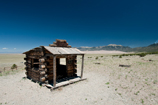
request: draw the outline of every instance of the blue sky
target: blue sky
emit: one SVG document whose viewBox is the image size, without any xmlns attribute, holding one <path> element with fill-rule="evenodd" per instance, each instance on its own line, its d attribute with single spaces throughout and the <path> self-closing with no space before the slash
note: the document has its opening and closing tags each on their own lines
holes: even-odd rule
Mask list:
<svg viewBox="0 0 158 105">
<path fill-rule="evenodd" d="M 0 52 L 23 52 L 38 46 L 43 45 L 47 46 L 52 43 L 57 39 L 63 39 L 67 40 L 69 44 L 73 47 L 88 46 L 102 46 L 110 44 L 120 44 L 126 46 L 134 47 L 145 46 L 152 44 L 158 40 L 158 0 L 1 0 L 0 3 Z"/>
</svg>

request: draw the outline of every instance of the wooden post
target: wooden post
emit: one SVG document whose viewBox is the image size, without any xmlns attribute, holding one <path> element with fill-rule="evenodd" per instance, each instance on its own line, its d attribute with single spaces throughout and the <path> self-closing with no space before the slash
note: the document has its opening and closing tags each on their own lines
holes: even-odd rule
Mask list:
<svg viewBox="0 0 158 105">
<path fill-rule="evenodd" d="M 53 56 L 53 87 L 57 86 L 56 85 L 56 56 Z"/>
<path fill-rule="evenodd" d="M 84 61 L 84 55 L 82 55 L 82 60 L 81 73 L 81 79 L 83 77 L 83 73 Z"/>
</svg>

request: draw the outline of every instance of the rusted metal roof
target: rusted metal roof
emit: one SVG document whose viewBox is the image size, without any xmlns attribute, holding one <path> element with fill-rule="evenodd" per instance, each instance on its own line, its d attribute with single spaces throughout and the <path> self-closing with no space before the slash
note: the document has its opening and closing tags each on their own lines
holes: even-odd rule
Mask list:
<svg viewBox="0 0 158 105">
<path fill-rule="evenodd" d="M 76 55 L 85 54 L 76 48 L 72 48 L 60 47 L 53 47 L 47 46 L 43 46 L 44 48 L 54 55 L 58 55 L 63 54 L 64 55 L 69 54 L 67 55 L 72 54 L 78 54 Z"/>
</svg>

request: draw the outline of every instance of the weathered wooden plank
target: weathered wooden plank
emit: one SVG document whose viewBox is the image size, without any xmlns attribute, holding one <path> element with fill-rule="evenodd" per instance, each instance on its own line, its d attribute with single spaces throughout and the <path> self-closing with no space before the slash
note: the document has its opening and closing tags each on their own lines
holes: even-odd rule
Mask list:
<svg viewBox="0 0 158 105">
<path fill-rule="evenodd" d="M 43 47 L 50 52 L 55 55 L 64 54 L 64 55 L 67 54 L 74 54 L 79 55 L 77 54 L 81 55 L 79 54 L 85 54 L 77 49 L 73 48 L 57 47 L 53 47 L 45 46 Z"/>
<path fill-rule="evenodd" d="M 53 75 L 54 73 L 53 78 L 53 85 L 55 88 L 56 84 L 56 56 L 54 56 L 53 59 Z"/>
<path fill-rule="evenodd" d="M 82 60 L 81 73 L 81 79 L 83 77 L 83 73 L 84 61 L 84 55 L 82 55 Z"/>
<path fill-rule="evenodd" d="M 70 50 L 69 51 L 73 54 L 79 54 L 81 53 L 76 50 L 77 49 L 71 48 L 66 48 Z"/>
<path fill-rule="evenodd" d="M 58 48 L 62 55 L 63 54 L 71 54 L 63 48 Z"/>
<path fill-rule="evenodd" d="M 57 84 L 56 87 L 53 86 L 49 84 L 47 84 L 44 86 L 51 88 L 51 91 L 57 88 L 71 84 L 81 81 L 88 79 L 86 78 L 82 78 L 84 79 L 78 78 L 77 78 L 67 81 L 62 82 Z"/>
<path fill-rule="evenodd" d="M 44 46 L 45 50 L 46 49 L 53 54 L 60 54 L 56 48 L 57 47 L 52 47 Z"/>
</svg>

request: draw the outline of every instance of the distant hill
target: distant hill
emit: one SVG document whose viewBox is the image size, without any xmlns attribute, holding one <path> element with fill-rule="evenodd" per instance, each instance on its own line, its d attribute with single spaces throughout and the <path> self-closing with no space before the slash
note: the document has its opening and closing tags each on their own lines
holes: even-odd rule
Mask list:
<svg viewBox="0 0 158 105">
<path fill-rule="evenodd" d="M 138 52 L 158 52 L 158 43 L 154 43 L 156 44 L 152 44 L 148 46 L 144 47 L 140 47 L 132 48 L 131 51 Z"/>
<path fill-rule="evenodd" d="M 114 44 L 110 44 L 106 46 L 91 47 L 79 47 L 78 49 L 82 51 L 90 51 L 103 50 L 107 50 L 114 51 L 112 50 L 118 51 L 133 52 L 154 52 L 158 51 L 158 43 L 154 43 L 156 44 L 152 44 L 148 46 L 144 47 L 139 47 L 133 48 L 126 46 L 118 45 Z"/>
<path fill-rule="evenodd" d="M 115 50 L 122 51 L 132 49 L 130 47 L 126 46 L 118 45 L 114 44 L 110 44 L 106 46 L 90 47 L 81 47 L 77 48 L 80 49 L 82 51 L 88 51 L 86 50 L 90 51 L 101 50 L 111 50 L 109 51 Z"/>
</svg>

